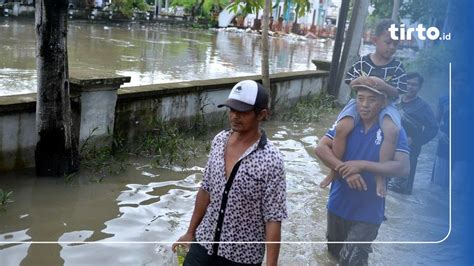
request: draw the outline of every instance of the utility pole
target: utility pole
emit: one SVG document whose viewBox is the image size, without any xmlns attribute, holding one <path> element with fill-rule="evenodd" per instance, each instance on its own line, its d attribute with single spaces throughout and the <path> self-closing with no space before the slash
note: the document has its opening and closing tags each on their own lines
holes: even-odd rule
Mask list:
<svg viewBox="0 0 474 266">
<path fill-rule="evenodd" d="M 272 96 L 270 80 L 269 73 L 269 39 L 268 35 L 269 27 L 269 15 L 271 7 L 271 0 L 265 0 L 265 2 L 262 19 L 262 59 L 261 63 L 262 67 L 261 66 L 262 76 L 262 83 L 263 87 L 267 89 L 270 97 L 270 104 L 269 108 L 272 108 Z"/>
<path fill-rule="evenodd" d="M 364 29 L 365 22 L 368 14 L 369 0 L 355 0 L 353 9 L 352 11 L 350 23 L 347 31 L 342 54 L 335 82 L 335 94 L 337 97 L 339 103 L 346 103 L 350 97 L 350 87 L 342 81 L 344 79 L 345 75 L 353 63 L 360 55 L 360 50 Z"/>
<path fill-rule="evenodd" d="M 339 67 L 340 60 L 342 48 L 342 45 L 344 41 L 344 37 L 345 27 L 349 6 L 350 0 L 342 0 L 337 23 L 337 28 L 335 41 L 329 75 L 328 85 L 327 89 L 329 94 L 337 96 L 336 80 Z"/>
</svg>

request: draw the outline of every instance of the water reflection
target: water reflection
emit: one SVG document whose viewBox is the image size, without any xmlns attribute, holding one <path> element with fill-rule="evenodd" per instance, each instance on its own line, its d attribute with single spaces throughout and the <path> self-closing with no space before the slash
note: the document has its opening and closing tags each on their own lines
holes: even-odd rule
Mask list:
<svg viewBox="0 0 474 266">
<path fill-rule="evenodd" d="M 38 261 L 45 265 L 77 265 L 82 264 L 101 265 L 104 261 L 112 265 L 175 265 L 175 257 L 170 250 L 170 244 L 152 242 L 172 242 L 185 232 L 191 218 L 194 201 L 202 176 L 202 168 L 207 158 L 204 154 L 195 160 L 193 167 L 176 166 L 168 168 L 155 168 L 147 160 L 132 158 L 127 171 L 120 175 L 104 179 L 99 184 L 91 174 L 83 174 L 66 185 L 62 179 L 36 179 L 31 177 L 33 173 L 8 174 L 0 179 L 0 187 L 14 191 L 14 202 L 8 206 L 8 212 L 0 213 L 0 265 L 38 265 Z M 294 123 L 271 121 L 265 125 L 267 133 L 284 155 L 287 177 L 289 219 L 283 223 L 282 239 L 286 241 L 313 241 L 320 242 L 325 240 L 327 189 L 320 189 L 318 185 L 327 171 L 312 155 L 317 140 L 332 122 L 333 117 L 329 117 L 320 123 Z M 446 191 L 429 183 L 435 142 L 424 147 L 412 196 L 390 193 L 387 199 L 387 220 L 381 228 L 377 241 L 436 241 L 444 237 L 448 229 L 448 195 Z M 395 264 L 436 263 L 447 258 L 442 254 L 431 257 L 432 252 L 441 253 L 438 246 L 375 244 L 370 264 Z M 281 265 L 329 265 L 335 263 L 328 255 L 324 244 L 282 244 Z M 72 241 L 77 243 L 41 244 L 1 244 L 6 241 Z M 124 241 L 138 243 L 112 243 Z"/>
<path fill-rule="evenodd" d="M 131 76 L 131 82 L 125 86 L 135 86 L 162 82 L 206 79 L 248 75 L 260 73 L 261 61 L 260 35 L 245 33 L 204 30 L 150 24 L 144 25 L 136 24 L 91 24 L 71 21 L 68 30 L 68 43 L 69 65 L 71 73 L 96 73 L 105 74 L 110 73 Z M 36 91 L 35 37 L 33 20 L 22 20 L 0 17 L 0 28 L 1 32 L 0 45 L 0 95 L 26 93 Z M 316 69 L 310 60 L 315 58 L 331 60 L 331 41 L 323 42 L 314 40 L 300 41 L 287 38 L 272 38 L 270 40 L 270 73 L 299 70 Z"/>
</svg>

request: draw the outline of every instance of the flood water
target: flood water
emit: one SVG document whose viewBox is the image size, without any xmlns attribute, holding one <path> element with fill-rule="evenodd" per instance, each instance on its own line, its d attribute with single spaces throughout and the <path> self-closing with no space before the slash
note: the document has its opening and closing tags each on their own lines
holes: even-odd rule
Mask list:
<svg viewBox="0 0 474 266">
<path fill-rule="evenodd" d="M 71 77 L 74 73 L 111 74 L 131 76 L 131 82 L 124 86 L 134 86 L 174 81 L 207 79 L 260 74 L 261 60 L 260 36 L 256 34 L 197 29 L 151 24 L 93 24 L 70 21 L 68 28 L 68 52 Z M 33 20 L 22 20 L 0 17 L 0 95 L 28 93 L 36 91 L 35 37 Z M 270 73 L 315 69 L 310 59 L 330 60 L 332 52 L 332 40 L 312 40 L 300 41 L 290 37 L 270 37 Z"/>
<path fill-rule="evenodd" d="M 13 192 L 13 202 L 8 204 L 6 211 L 0 211 L 0 265 L 176 265 L 175 255 L 170 252 L 171 243 L 187 230 L 207 156 L 203 154 L 187 164 L 164 168 L 154 166 L 149 158 L 130 158 L 127 169 L 121 174 L 103 177 L 83 171 L 67 183 L 64 179 L 35 178 L 33 169 L 0 175 L 0 189 Z M 155 25 L 109 25 L 72 22 L 69 26 L 68 45 L 70 71 L 102 72 L 108 68 L 112 73 L 132 76 L 131 86 L 169 81 L 202 79 L 254 74 L 260 72 L 260 36 L 240 33 L 175 28 Z M 313 151 L 317 141 L 334 121 L 334 116 L 328 116 L 318 123 L 298 123 L 279 121 L 270 121 L 263 125 L 269 137 L 283 153 L 286 164 L 289 218 L 282 225 L 282 243 L 280 265 L 335 265 L 326 250 L 325 241 L 327 189 L 321 189 L 318 185 L 328 170 L 315 158 Z M 442 240 L 449 232 L 449 191 L 429 183 L 436 146 L 436 140 L 425 146 L 420 157 L 412 196 L 389 193 L 386 202 L 386 221 L 382 224 L 377 241 L 414 242 L 433 242 Z M 35 64 L 35 44 L 32 20 L 15 20 L 0 18 L 0 95 L 34 92 L 36 79 Z M 446 256 L 446 247 L 428 243 L 408 244 L 373 244 L 374 253 L 370 256 L 370 265 L 456 264 L 458 258 Z M 271 38 L 271 72 L 314 69 L 310 58 L 330 59 L 329 44 L 310 40 L 304 42 L 286 38 Z M 452 244 L 449 249 L 455 250 L 461 248 Z M 428 94 L 433 103 L 436 94 Z M 424 85 L 431 89 L 435 86 Z"/>
<path fill-rule="evenodd" d="M 95 174 L 82 173 L 67 184 L 63 179 L 35 178 L 32 171 L 4 174 L 0 180 L 0 187 L 8 191 L 12 189 L 14 202 L 9 204 L 6 211 L 0 213 L 0 265 L 84 265 L 176 265 L 176 259 L 170 250 L 171 242 L 177 239 L 187 228 L 207 157 L 204 153 L 186 166 L 178 165 L 164 169 L 152 166 L 150 159 L 131 158 L 126 171 L 118 175 L 108 176 L 98 183 Z M 327 171 L 315 157 L 313 151 L 318 139 L 332 123 L 334 116 L 328 116 L 318 123 L 300 123 L 276 121 L 265 122 L 264 127 L 269 137 L 283 153 L 286 167 L 289 219 L 283 222 L 281 240 L 291 242 L 316 242 L 312 243 L 284 243 L 281 248 L 280 265 L 335 265 L 326 250 L 325 241 L 327 189 L 321 189 L 318 185 Z M 429 183 L 436 142 L 432 141 L 425 147 L 421 155 L 412 195 L 408 196 L 389 192 L 386 210 L 387 221 L 382 224 L 377 241 L 437 241 L 443 239 L 448 232 L 449 226 L 448 191 Z M 442 255 L 446 250 L 432 244 L 373 244 L 374 252 L 370 258 L 370 264 L 381 265 L 411 265 L 420 263 L 435 264 L 446 258 Z M 52 243 L 30 243 L 30 241 L 51 241 Z M 451 262 L 457 258 L 447 258 Z"/>
</svg>

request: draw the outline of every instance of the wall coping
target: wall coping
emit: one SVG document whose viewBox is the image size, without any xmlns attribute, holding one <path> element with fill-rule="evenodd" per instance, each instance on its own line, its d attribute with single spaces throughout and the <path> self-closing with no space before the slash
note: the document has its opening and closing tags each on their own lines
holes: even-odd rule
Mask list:
<svg viewBox="0 0 474 266">
<path fill-rule="evenodd" d="M 75 74 L 69 78 L 70 86 L 71 90 L 84 91 L 93 91 L 110 90 L 114 90 L 118 89 L 121 85 L 125 83 L 130 82 L 131 77 L 127 76 L 121 76 L 113 74 L 105 76 L 103 75 L 93 75 L 86 73 L 88 74 Z"/>
<path fill-rule="evenodd" d="M 134 100 L 138 98 L 147 98 L 162 95 L 174 95 L 183 93 L 196 92 L 207 90 L 218 90 L 224 87 L 231 87 L 240 81 L 248 79 L 257 81 L 261 81 L 261 75 L 248 75 L 250 76 L 245 76 L 226 78 L 187 81 L 164 83 L 120 88 L 118 91 L 118 101 L 125 101 Z M 270 76 L 271 82 L 278 82 L 304 78 L 324 77 L 328 75 L 329 71 L 309 70 L 304 71 L 286 72 L 271 74 Z"/>
<path fill-rule="evenodd" d="M 174 82 L 119 88 L 117 101 L 122 101 L 133 100 L 139 98 L 147 98 L 151 96 L 156 96 L 169 94 L 170 95 L 208 90 L 217 90 L 223 87 L 231 87 L 239 81 L 247 79 L 261 81 L 261 75 L 250 75 L 237 77 L 190 81 Z M 130 77 L 119 76 L 117 75 L 97 76 L 85 74 L 83 76 L 79 75 L 75 75 L 69 78 L 72 90 L 87 91 L 92 91 L 103 90 L 104 86 L 109 87 L 108 89 L 112 90 L 124 83 L 130 81 Z M 25 94 L 0 96 L 0 113 L 8 113 L 18 111 L 36 112 L 36 93 Z M 271 82 L 278 82 L 303 78 L 322 77 L 328 76 L 328 71 L 312 70 L 287 72 L 271 74 L 270 76 Z"/>
</svg>

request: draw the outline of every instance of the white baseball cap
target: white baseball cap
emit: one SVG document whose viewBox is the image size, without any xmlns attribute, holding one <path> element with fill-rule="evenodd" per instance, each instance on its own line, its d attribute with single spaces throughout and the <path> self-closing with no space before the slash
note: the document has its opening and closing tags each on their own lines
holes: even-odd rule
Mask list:
<svg viewBox="0 0 474 266">
<path fill-rule="evenodd" d="M 252 80 L 245 80 L 237 83 L 232 89 L 225 103 L 217 105 L 219 108 L 225 106 L 237 111 L 244 112 L 249 111 L 255 108 L 259 109 L 263 109 L 267 108 L 268 104 L 268 93 L 261 84 L 256 82 Z"/>
</svg>

